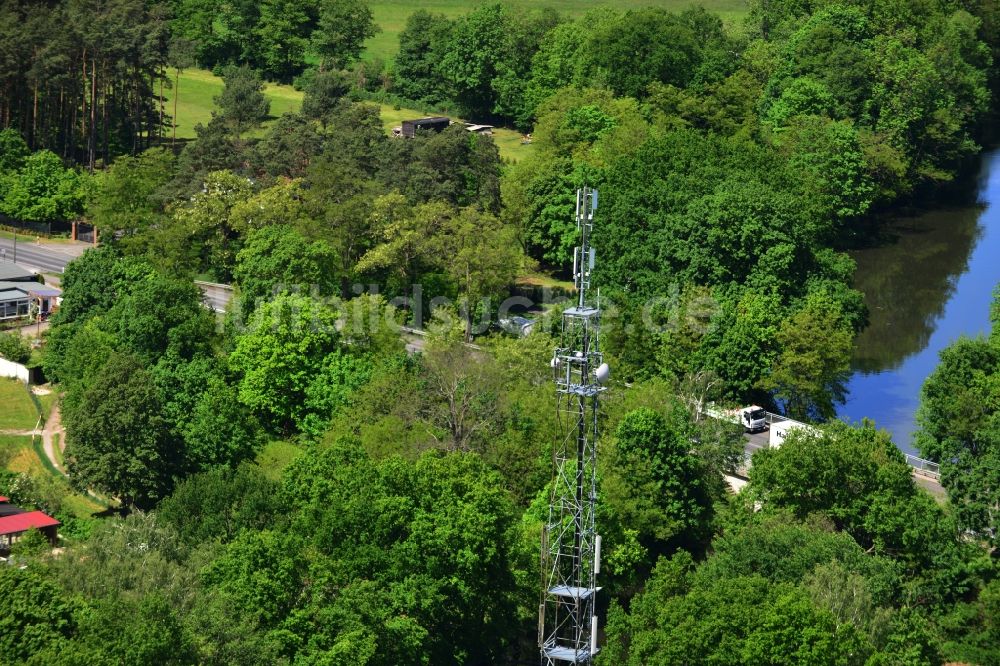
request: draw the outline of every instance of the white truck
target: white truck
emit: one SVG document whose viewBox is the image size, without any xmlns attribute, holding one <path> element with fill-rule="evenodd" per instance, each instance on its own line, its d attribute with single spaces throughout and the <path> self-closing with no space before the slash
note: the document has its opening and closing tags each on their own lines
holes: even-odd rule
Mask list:
<svg viewBox="0 0 1000 666">
<path fill-rule="evenodd" d="M 801 429 L 811 434 L 816 435 L 820 434 L 819 430 L 807 424 L 789 419 L 773 423 L 770 428 L 769 439 L 769 448 L 779 448 L 789 432 L 794 429 Z"/>
<path fill-rule="evenodd" d="M 756 432 L 761 431 L 767 428 L 766 412 L 763 408 L 753 405 L 739 410 L 739 419 L 745 430 L 749 432 Z"/>
</svg>

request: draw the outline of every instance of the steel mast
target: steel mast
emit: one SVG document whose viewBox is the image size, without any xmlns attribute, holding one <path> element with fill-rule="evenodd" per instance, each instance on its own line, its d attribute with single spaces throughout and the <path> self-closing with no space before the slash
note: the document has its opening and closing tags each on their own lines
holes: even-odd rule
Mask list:
<svg viewBox="0 0 1000 666">
<path fill-rule="evenodd" d="M 563 312 L 560 346 L 556 348 L 551 362 L 557 394 L 557 410 L 565 431 L 553 454 L 554 469 L 548 519 L 543 529 L 541 545 L 542 590 L 539 611 L 539 647 L 542 666 L 554 666 L 560 663 L 590 664 L 597 652 L 596 577 L 600 569 L 600 538 L 596 532 L 597 481 L 596 476 L 599 398 L 610 375 L 599 346 L 600 312 L 599 294 L 593 302 L 588 293 L 596 256 L 590 240 L 598 200 L 597 191 L 585 187 L 577 191 L 576 221 L 580 234 L 580 246 L 574 249 L 574 283 L 578 293 L 577 304 Z"/>
</svg>

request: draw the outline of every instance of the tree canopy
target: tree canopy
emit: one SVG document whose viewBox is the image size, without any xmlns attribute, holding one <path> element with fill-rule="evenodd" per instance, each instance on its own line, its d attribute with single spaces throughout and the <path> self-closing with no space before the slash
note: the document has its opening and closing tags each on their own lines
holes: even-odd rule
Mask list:
<svg viewBox="0 0 1000 666">
<path fill-rule="evenodd" d="M 601 398 L 596 526 L 603 540 L 597 664 L 915 664 L 998 663 L 996 531 L 996 335 L 954 343 L 924 387 L 917 447 L 940 464 L 947 499 L 926 494 L 887 435 L 870 425 L 826 424 L 842 399 L 854 337 L 868 321 L 848 250 L 880 237 L 886 215 L 962 188 L 996 102 L 1000 14 L 990 2 L 896 0 L 750 1 L 744 26 L 704 9 L 606 7 L 563 17 L 548 7 L 490 3 L 446 15 L 393 8 L 401 30 L 398 56 L 388 63 L 365 51 L 386 7 L 355 0 L 57 0 L 0 3 L 0 213 L 37 226 L 79 218 L 99 225 L 103 245 L 70 262 L 60 280 L 64 298 L 39 352 L 65 421 L 65 462 L 74 490 L 119 500 L 100 513 L 56 476 L 0 470 L 0 491 L 23 507 L 47 510 L 61 521 L 58 557 L 37 532 L 17 544 L 0 576 L 0 664 L 516 664 L 537 660 L 539 526 L 547 517 L 554 447 L 567 430 L 552 398 L 551 363 L 578 238 L 573 191 L 586 184 L 601 191 L 593 234 L 602 312 L 601 349 L 615 373 Z M 164 92 L 193 67 L 213 68 L 226 82 L 213 117 L 168 150 L 162 140 L 173 123 Z M 752 402 L 813 423 L 746 461 L 742 427 L 705 417 L 710 402 L 721 408 Z M 393 139 L 379 105 L 503 126 L 495 138 L 462 125 Z M 266 80 L 305 90 L 302 109 L 271 118 Z M 229 284 L 232 302 L 209 309 L 196 283 Z M 530 335 L 512 335 L 495 321 L 520 314 L 535 319 Z M 32 451 L 2 445 L 0 461 L 16 470 Z M 750 476 L 741 493 L 728 493 L 723 474 Z M 8 337 L 1 354 L 25 355 Z"/>
<path fill-rule="evenodd" d="M 988 338 L 960 339 L 942 351 L 939 364 L 924 383 L 917 417 L 920 429 L 913 438 L 922 455 L 940 463 L 943 483 L 948 490 L 950 500 L 955 504 L 962 526 L 996 543 L 1000 535 L 1000 442 L 997 427 L 1000 422 L 996 408 L 996 379 L 1000 370 L 1000 357 L 997 352 L 1000 293 L 995 293 L 991 316 L 992 330 Z"/>
<path fill-rule="evenodd" d="M 80 398 L 78 404 L 66 414 L 68 444 L 66 455 L 72 482 L 80 489 L 93 488 L 120 498 L 126 507 L 149 508 L 168 494 L 172 484 L 171 477 L 179 465 L 174 444 L 167 436 L 159 397 L 148 373 L 136 357 L 128 355 L 112 355 Z"/>
</svg>

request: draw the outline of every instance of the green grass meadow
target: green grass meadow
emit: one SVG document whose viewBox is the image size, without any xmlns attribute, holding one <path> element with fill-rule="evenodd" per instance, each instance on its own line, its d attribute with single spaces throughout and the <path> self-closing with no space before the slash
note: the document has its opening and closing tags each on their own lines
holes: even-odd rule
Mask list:
<svg viewBox="0 0 1000 666">
<path fill-rule="evenodd" d="M 406 19 L 416 10 L 423 9 L 433 13 L 440 13 L 452 18 L 463 15 L 483 3 L 479 0 L 432 0 L 420 2 L 405 0 L 377 0 L 369 3 L 376 23 L 382 30 L 367 42 L 366 57 L 391 60 L 398 49 L 398 36 L 405 26 Z M 507 4 L 517 9 L 525 10 L 549 7 L 568 17 L 578 17 L 595 8 L 609 6 L 618 9 L 635 9 L 650 6 L 662 7 L 672 11 L 680 11 L 694 4 L 699 4 L 721 16 L 728 24 L 738 21 L 747 13 L 747 0 L 634 0 L 619 0 L 611 4 L 605 0 L 505 0 Z"/>
<path fill-rule="evenodd" d="M 189 69 L 182 72 L 179 78 L 179 95 L 177 99 L 177 139 L 192 139 L 196 137 L 195 126 L 200 123 L 207 124 L 216 106 L 214 100 L 223 90 L 223 80 L 206 70 Z M 303 93 L 288 85 L 268 83 L 265 88 L 265 95 L 271 103 L 269 120 L 265 121 L 263 128 L 249 134 L 253 136 L 261 136 L 275 119 L 284 113 L 297 111 L 301 106 Z M 493 137 L 503 158 L 510 161 L 517 161 L 529 153 L 531 145 L 521 145 L 521 136 L 518 132 L 507 129 L 497 129 Z M 404 120 L 423 117 L 428 114 L 412 109 L 395 109 L 392 105 L 380 104 L 381 121 L 388 132 Z M 165 91 L 167 113 L 172 115 L 175 90 Z M 171 70 L 171 79 L 174 80 L 176 72 Z"/>
<path fill-rule="evenodd" d="M 164 91 L 166 113 L 172 115 L 174 111 L 174 98 L 177 97 L 176 117 L 177 127 L 176 135 L 178 139 L 192 139 L 196 137 L 195 128 L 197 124 L 207 124 L 211 118 L 212 111 L 216 109 L 214 98 L 221 94 L 223 87 L 222 79 L 205 70 L 190 69 L 182 71 L 178 81 L 175 70 L 169 70 L 171 81 L 178 83 L 176 88 Z M 296 111 L 301 107 L 303 93 L 287 85 L 268 83 L 265 87 L 265 95 L 270 102 L 270 115 L 272 119 L 265 125 L 287 112 Z M 167 138 L 171 138 L 168 130 Z"/>
<path fill-rule="evenodd" d="M 18 473 L 37 473 L 43 469 L 40 461 L 34 453 L 32 446 L 33 438 L 29 435 L 20 435 L 0 434 L 0 462 L 5 464 L 7 470 Z"/>
<path fill-rule="evenodd" d="M 22 435 L 0 434 L 0 460 L 15 459 L 23 450 L 30 449 L 32 443 L 32 439 L 30 435 Z"/>
<path fill-rule="evenodd" d="M 0 379 L 0 430 L 13 430 L 28 431 L 33 430 L 38 422 L 38 412 L 26 386 L 17 379 Z"/>
</svg>

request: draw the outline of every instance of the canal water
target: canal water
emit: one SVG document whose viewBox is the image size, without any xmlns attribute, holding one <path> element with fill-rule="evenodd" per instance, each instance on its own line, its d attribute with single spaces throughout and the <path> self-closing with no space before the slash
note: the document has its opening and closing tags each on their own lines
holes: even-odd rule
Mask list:
<svg viewBox="0 0 1000 666">
<path fill-rule="evenodd" d="M 988 314 L 993 291 L 1000 280 L 1000 150 L 983 154 L 975 199 L 967 206 L 931 211 L 918 216 L 897 219 L 888 225 L 886 243 L 851 253 L 858 265 L 854 286 L 864 293 L 871 324 L 857 339 L 846 403 L 838 410 L 839 417 L 853 423 L 866 417 L 890 431 L 896 444 L 907 453 L 915 453 L 912 441 L 921 385 L 937 364 L 940 351 L 962 335 L 973 336 L 989 332 Z"/>
</svg>

